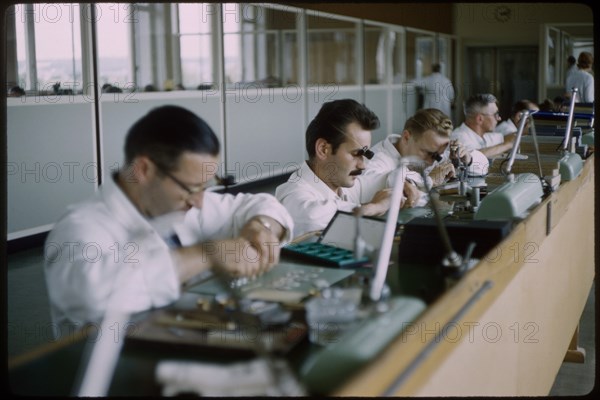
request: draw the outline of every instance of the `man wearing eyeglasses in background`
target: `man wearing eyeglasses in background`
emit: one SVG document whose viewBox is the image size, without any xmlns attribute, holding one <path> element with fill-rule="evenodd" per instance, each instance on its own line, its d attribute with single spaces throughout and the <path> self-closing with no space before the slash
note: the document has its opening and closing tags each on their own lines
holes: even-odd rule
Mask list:
<svg viewBox="0 0 600 400">
<path fill-rule="evenodd" d="M 493 158 L 512 149 L 516 134 L 509 134 L 505 136 L 501 133 L 494 131 L 500 119 L 496 98 L 491 94 L 477 94 L 468 98 L 464 104 L 465 121 L 457 128 L 452 133 L 451 138 L 458 140 L 469 150 L 477 149 L 489 159 Z"/>
<path fill-rule="evenodd" d="M 422 175 L 423 170 L 428 177 L 430 186 L 438 186 L 456 175 L 454 166 L 450 159 L 450 136 L 453 126 L 449 117 L 438 109 L 430 108 L 419 110 L 406 121 L 401 135 L 394 134 L 390 135 L 372 147 L 375 156 L 367 162 L 365 173 L 359 177 L 359 183 L 355 187 L 360 188 L 362 196 L 370 196 L 371 192 L 392 186 L 401 163 L 402 158 L 411 157 L 415 159 L 407 166 L 403 167 L 405 175 L 404 193 L 406 200 L 403 204 L 403 208 L 418 207 L 424 206 L 428 201 Z M 468 176 L 482 176 L 487 174 L 489 163 L 486 157 L 478 151 L 468 151 L 462 146 L 458 146 L 456 157 L 466 166 Z"/>
<path fill-rule="evenodd" d="M 350 195 L 348 188 L 352 188 L 365 167 L 365 158 L 370 158 L 374 155 L 369 148 L 371 144 L 371 131 L 379 127 L 379 119 L 370 109 L 352 99 L 344 99 L 325 103 L 309 125 L 306 132 L 306 148 L 309 158 L 301 167 L 291 175 L 287 182 L 277 187 L 275 196 L 289 211 L 294 221 L 296 236 L 324 229 L 338 210 L 349 212 L 360 206 L 363 216 L 383 215 L 389 208 L 391 191 L 387 190 L 378 191 L 367 203 L 361 204 L 357 197 Z"/>
<path fill-rule="evenodd" d="M 96 195 L 87 201 L 70 207 L 70 211 L 56 223 L 45 244 L 45 271 L 53 321 L 62 330 L 54 335 L 60 335 L 85 323 L 101 321 L 107 311 L 137 312 L 166 305 L 178 299 L 182 285 L 194 277 L 209 270 L 218 271 L 231 276 L 256 276 L 272 268 L 279 260 L 279 243 L 290 238 L 294 223 L 284 207 L 269 194 L 220 194 L 205 191 L 218 170 L 219 141 L 211 128 L 200 118 L 186 109 L 175 106 L 164 106 L 152 110 L 133 125 L 127 134 L 125 146 L 126 168 L 106 178 Z"/>
</svg>

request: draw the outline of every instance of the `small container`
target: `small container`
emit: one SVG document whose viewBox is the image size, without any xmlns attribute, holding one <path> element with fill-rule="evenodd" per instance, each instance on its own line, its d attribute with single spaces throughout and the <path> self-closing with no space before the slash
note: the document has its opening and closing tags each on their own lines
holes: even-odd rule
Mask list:
<svg viewBox="0 0 600 400">
<path fill-rule="evenodd" d="M 309 327 L 309 340 L 313 343 L 321 345 L 326 345 L 337 342 L 344 333 L 353 326 L 357 318 L 357 307 L 354 301 L 335 296 L 337 297 L 315 297 L 309 300 L 305 305 L 306 315 L 306 320 Z"/>
</svg>

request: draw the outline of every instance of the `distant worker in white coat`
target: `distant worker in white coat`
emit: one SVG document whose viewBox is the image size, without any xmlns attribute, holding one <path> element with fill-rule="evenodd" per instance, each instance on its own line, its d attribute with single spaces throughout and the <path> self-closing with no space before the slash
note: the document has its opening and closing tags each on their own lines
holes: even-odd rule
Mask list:
<svg viewBox="0 0 600 400">
<path fill-rule="evenodd" d="M 455 94 L 452 82 L 448 78 L 441 74 L 441 68 L 440 64 L 434 64 L 432 67 L 432 74 L 423 79 L 421 86 L 424 96 L 423 109 L 433 108 L 438 109 L 448 116 L 452 116 L 451 108 L 455 98 Z"/>
<path fill-rule="evenodd" d="M 594 102 L 594 76 L 592 75 L 593 55 L 588 52 L 581 52 L 578 57 L 577 66 L 579 69 L 568 76 L 566 84 L 566 92 L 565 96 L 570 98 L 572 88 L 578 88 L 578 95 L 577 102 L 588 103 Z"/>
</svg>

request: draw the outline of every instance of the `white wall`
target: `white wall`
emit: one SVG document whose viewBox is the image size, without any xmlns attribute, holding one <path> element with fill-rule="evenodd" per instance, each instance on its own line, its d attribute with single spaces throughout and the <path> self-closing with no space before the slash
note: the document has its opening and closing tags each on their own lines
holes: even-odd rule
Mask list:
<svg viewBox="0 0 600 400">
<path fill-rule="evenodd" d="M 217 135 L 221 144 L 224 138 L 220 114 L 220 97 L 217 91 L 197 91 L 156 92 L 125 94 L 127 93 L 109 94 L 103 94 L 100 101 L 102 156 L 102 165 L 104 177 L 122 167 L 124 162 L 124 142 L 127 131 L 133 124 L 137 120 L 154 108 L 164 105 L 177 105 L 188 109 L 204 119 Z"/>
<path fill-rule="evenodd" d="M 92 195 L 97 185 L 97 174 L 96 149 L 93 131 L 93 103 L 80 96 L 53 96 L 49 97 L 25 97 L 17 99 L 7 98 L 7 222 L 8 240 L 30 235 L 46 231 L 65 211 L 66 205 L 84 200 Z"/>
<path fill-rule="evenodd" d="M 303 92 L 298 86 L 275 88 L 249 88 L 227 93 L 225 106 L 226 114 L 226 173 L 234 175 L 238 183 L 250 182 L 265 179 L 293 171 L 298 168 L 304 159 L 304 136 L 305 130 Z"/>
</svg>

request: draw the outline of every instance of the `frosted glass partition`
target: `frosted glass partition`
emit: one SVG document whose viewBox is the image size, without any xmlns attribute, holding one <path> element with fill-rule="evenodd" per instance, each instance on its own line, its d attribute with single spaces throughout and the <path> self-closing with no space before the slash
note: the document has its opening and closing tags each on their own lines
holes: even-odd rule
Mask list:
<svg viewBox="0 0 600 400">
<path fill-rule="evenodd" d="M 407 95 L 408 89 L 402 85 L 394 85 L 392 88 L 392 120 L 391 125 L 392 133 L 401 134 L 408 116 L 412 116 L 416 111 L 416 99 L 414 95 Z"/>
<path fill-rule="evenodd" d="M 93 194 L 97 183 L 97 178 L 93 129 L 93 104 L 80 96 L 35 96 L 16 99 L 7 99 L 7 143 L 9 151 L 7 153 L 7 204 L 8 240 L 14 239 L 46 231 L 60 218 L 69 204 L 84 200 Z"/>
<path fill-rule="evenodd" d="M 372 85 L 365 86 L 365 105 L 377 115 L 380 121 L 380 128 L 372 132 L 372 143 L 374 144 L 384 139 L 391 131 L 391 126 L 389 122 L 390 117 L 388 107 L 388 89 L 386 86 Z M 396 110 L 392 110 L 393 114 Z"/>
<path fill-rule="evenodd" d="M 154 108 L 164 105 L 176 105 L 186 108 L 202 117 L 216 133 L 223 145 L 223 137 L 220 119 L 220 98 L 217 90 L 197 91 L 160 92 L 148 93 L 128 93 L 102 94 L 100 111 L 101 115 L 102 159 L 102 165 L 104 177 L 122 167 L 124 162 L 124 141 L 127 132 L 134 122 Z"/>
<path fill-rule="evenodd" d="M 229 89 L 226 97 L 226 149 L 227 155 L 226 172 L 235 176 L 238 183 L 242 183 L 265 179 L 295 170 L 304 159 L 304 134 L 305 130 L 304 119 L 303 93 L 296 85 L 282 88 L 246 88 L 233 93 Z"/>
</svg>

